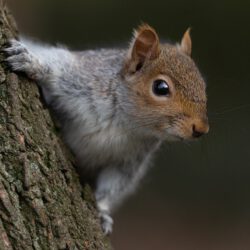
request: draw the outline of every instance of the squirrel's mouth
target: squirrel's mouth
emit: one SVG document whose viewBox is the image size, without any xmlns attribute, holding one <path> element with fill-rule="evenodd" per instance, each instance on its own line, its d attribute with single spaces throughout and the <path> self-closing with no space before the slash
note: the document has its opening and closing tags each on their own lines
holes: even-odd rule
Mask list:
<svg viewBox="0 0 250 250">
<path fill-rule="evenodd" d="M 195 140 L 208 133 L 209 129 L 209 125 L 207 119 L 191 119 L 193 120 L 189 120 L 186 122 L 180 122 L 179 124 L 175 124 L 175 126 L 172 126 L 165 129 L 165 135 L 167 140 L 174 141 L 178 141 L 189 140 L 187 141 Z"/>
<path fill-rule="evenodd" d="M 197 140 L 200 136 L 194 136 L 193 134 L 187 135 L 170 134 L 169 134 L 166 135 L 166 140 L 169 141 L 177 141 L 175 142 L 182 141 L 193 141 Z"/>
<path fill-rule="evenodd" d="M 166 136 L 166 140 L 169 141 L 182 141 L 187 139 L 179 135 L 175 134 L 167 134 Z"/>
</svg>

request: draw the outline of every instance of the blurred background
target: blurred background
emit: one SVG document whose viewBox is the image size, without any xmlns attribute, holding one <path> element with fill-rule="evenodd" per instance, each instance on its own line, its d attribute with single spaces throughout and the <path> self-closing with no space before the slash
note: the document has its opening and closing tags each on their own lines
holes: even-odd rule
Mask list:
<svg viewBox="0 0 250 250">
<path fill-rule="evenodd" d="M 115 215 L 114 233 L 111 237 L 116 250 L 250 250 L 250 244 L 250 97 L 250 0 L 211 0 L 207 1 L 193 0 L 156 0 L 152 1 L 132 0 L 121 1 L 113 0 L 52 0 L 7 0 L 22 33 L 54 44 L 58 42 L 65 44 L 74 49 L 81 49 L 105 47 L 127 46 L 131 36 L 132 29 L 143 21 L 155 27 L 163 40 L 177 42 L 188 27 L 192 27 L 193 49 L 193 56 L 205 78 L 208 86 L 210 133 L 197 142 L 185 144 L 165 144 L 157 156 L 153 166 L 135 196 L 128 199 Z"/>
</svg>

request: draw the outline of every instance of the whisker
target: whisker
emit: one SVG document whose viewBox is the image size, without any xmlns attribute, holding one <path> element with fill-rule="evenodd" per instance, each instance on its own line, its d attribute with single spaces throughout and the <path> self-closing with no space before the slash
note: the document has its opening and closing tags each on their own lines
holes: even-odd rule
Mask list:
<svg viewBox="0 0 250 250">
<path fill-rule="evenodd" d="M 209 111 L 209 116 L 213 115 L 211 116 L 221 115 L 236 111 L 246 108 L 250 108 L 250 104 L 242 104 L 244 105 L 239 105 L 239 106 L 228 109 L 223 110 L 215 113 L 210 113 Z"/>
</svg>

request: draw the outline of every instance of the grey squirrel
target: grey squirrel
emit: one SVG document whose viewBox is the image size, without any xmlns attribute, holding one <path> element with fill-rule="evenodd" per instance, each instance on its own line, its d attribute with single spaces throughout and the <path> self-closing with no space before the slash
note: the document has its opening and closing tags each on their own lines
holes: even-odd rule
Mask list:
<svg viewBox="0 0 250 250">
<path fill-rule="evenodd" d="M 134 190 L 145 173 L 148 167 L 153 154 L 159 147 L 164 140 L 180 140 L 197 138 L 208 132 L 209 128 L 206 109 L 206 85 L 191 56 L 192 43 L 188 29 L 185 33 L 180 44 L 174 45 L 160 43 L 159 38 L 155 30 L 147 24 L 143 24 L 135 30 L 129 49 L 108 49 L 88 50 L 81 52 L 72 52 L 65 48 L 53 47 L 24 40 L 18 41 L 13 39 L 5 50 L 8 56 L 6 60 L 14 71 L 26 73 L 28 77 L 35 80 L 41 88 L 46 101 L 60 119 L 62 127 L 62 133 L 66 142 L 76 157 L 79 166 L 95 177 L 95 196 L 103 230 L 107 234 L 112 232 L 113 221 L 110 214 L 117 205 L 129 194 Z"/>
</svg>

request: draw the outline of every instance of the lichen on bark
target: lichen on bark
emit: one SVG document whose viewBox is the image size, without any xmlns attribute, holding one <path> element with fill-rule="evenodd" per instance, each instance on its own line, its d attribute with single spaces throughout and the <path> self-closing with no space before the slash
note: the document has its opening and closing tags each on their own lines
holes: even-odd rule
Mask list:
<svg viewBox="0 0 250 250">
<path fill-rule="evenodd" d="M 25 250 L 34 249 L 38 250 L 43 249 L 112 249 L 109 240 L 103 235 L 97 214 L 91 188 L 87 185 L 81 186 L 78 176 L 72 163 L 73 159 L 55 132 L 56 131 L 47 108 L 42 104 L 39 91 L 36 85 L 25 77 L 11 72 L 4 62 L 4 53 L 0 51 L 0 249 L 7 250 L 12 249 Z M 0 2 L 0 50 L 6 45 L 8 39 L 16 36 L 17 30 L 13 19 L 3 2 Z"/>
</svg>

